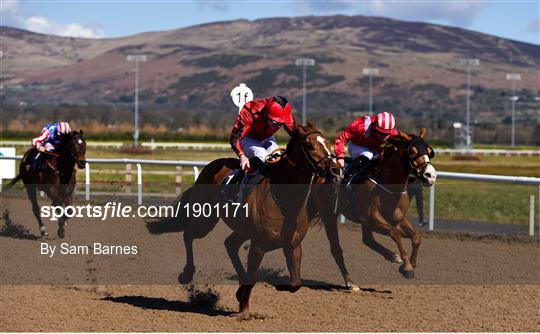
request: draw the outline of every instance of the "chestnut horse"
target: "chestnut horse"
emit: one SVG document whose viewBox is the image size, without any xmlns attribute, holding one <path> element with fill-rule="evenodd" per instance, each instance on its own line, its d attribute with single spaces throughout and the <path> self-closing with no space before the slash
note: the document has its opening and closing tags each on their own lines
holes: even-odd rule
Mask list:
<svg viewBox="0 0 540 334">
<path fill-rule="evenodd" d="M 53 158 L 47 161 L 47 168 L 42 171 L 31 169 L 32 160 L 36 157 L 37 151 L 33 148 L 29 149 L 24 155 L 19 167 L 19 174 L 6 186 L 9 188 L 22 179 L 25 186 L 28 197 L 32 204 L 32 210 L 38 222 L 40 231 L 42 237 L 47 236 L 46 228 L 41 218 L 39 205 L 37 199 L 37 191 L 40 190 L 46 193 L 51 200 L 53 206 L 66 206 L 71 205 L 76 182 L 76 172 L 75 165 L 79 168 L 84 168 L 86 163 L 85 157 L 86 145 L 82 130 L 63 135 L 61 143 L 56 149 L 59 153 L 50 153 L 44 152 L 39 153 Z M 58 219 L 58 229 L 57 233 L 60 238 L 65 237 L 65 223 L 68 218 L 64 215 Z"/>
<path fill-rule="evenodd" d="M 307 126 L 296 126 L 294 131 L 290 132 L 291 138 L 285 151 L 285 155 L 278 165 L 271 168 L 260 183 L 246 197 L 247 215 L 231 216 L 232 209 L 227 215 L 224 210 L 211 217 L 202 217 L 196 218 L 183 212 L 184 231 L 183 236 L 186 249 L 186 264 L 178 278 L 179 283 L 186 284 L 192 281 L 195 270 L 193 254 L 193 241 L 206 236 L 214 227 L 220 218 L 234 231 L 225 239 L 225 247 L 238 276 L 240 285 L 236 294 L 239 305 L 240 312 L 248 311 L 250 294 L 257 279 L 257 272 L 265 253 L 282 248 L 290 275 L 291 285 L 275 287 L 279 290 L 296 291 L 301 287 L 300 268 L 302 251 L 301 242 L 307 233 L 310 219 L 306 205 L 313 185 L 322 183 L 327 180 L 337 183 L 342 179 L 342 171 L 321 133 L 309 121 Z M 234 170 L 239 168 L 238 159 L 231 158 L 215 159 L 203 169 L 195 184 L 184 193 L 181 200 L 182 204 L 208 203 L 213 207 L 220 202 L 220 189 L 225 178 Z M 247 240 L 251 240 L 248 256 L 247 271 L 245 271 L 238 254 L 241 245 Z M 331 245 L 336 244 L 331 239 Z M 337 226 L 335 230 L 337 237 Z"/>
<path fill-rule="evenodd" d="M 419 136 L 401 132 L 396 136 L 389 140 L 389 144 L 384 150 L 375 168 L 368 173 L 369 177 L 356 184 L 350 186 L 355 187 L 352 200 L 348 189 L 342 186 L 339 194 L 337 210 L 332 214 L 320 215 L 325 225 L 329 225 L 332 223 L 325 220 L 335 221 L 340 212 L 352 222 L 362 224 L 363 243 L 383 256 L 390 261 L 398 263 L 403 263 L 399 270 L 402 275 L 408 279 L 414 278 L 414 270 L 421 241 L 421 236 L 414 228 L 406 216 L 409 206 L 409 199 L 407 191 L 408 174 L 414 174 L 422 180 L 424 186 L 432 186 L 436 179 L 436 171 L 429 160 L 434 157 L 434 150 L 425 142 L 426 130 L 422 129 Z M 373 232 L 389 236 L 396 243 L 399 250 L 399 255 L 389 250 L 374 239 Z M 402 244 L 402 237 L 410 238 L 412 243 L 412 252 L 410 256 Z M 324 209 L 328 212 L 329 208 Z"/>
</svg>

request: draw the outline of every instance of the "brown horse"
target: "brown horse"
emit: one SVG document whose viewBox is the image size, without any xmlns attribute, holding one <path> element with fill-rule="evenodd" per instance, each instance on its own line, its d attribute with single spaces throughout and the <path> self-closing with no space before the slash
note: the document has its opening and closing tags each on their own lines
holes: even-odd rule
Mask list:
<svg viewBox="0 0 540 334">
<path fill-rule="evenodd" d="M 66 206 L 71 205 L 76 182 L 76 172 L 75 165 L 79 168 L 85 168 L 85 155 L 86 145 L 82 129 L 79 132 L 75 131 L 69 134 L 64 134 L 61 143 L 56 149 L 60 153 L 39 153 L 43 155 L 48 155 L 50 159 L 47 160 L 47 169 L 41 171 L 31 168 L 32 161 L 38 152 L 33 148 L 29 149 L 24 155 L 19 167 L 19 174 L 6 186 L 9 188 L 20 180 L 24 182 L 28 197 L 32 204 L 32 210 L 38 222 L 41 236 L 47 236 L 46 228 L 41 218 L 39 205 L 37 201 L 37 191 L 40 190 L 46 193 L 51 200 L 53 206 Z M 65 237 L 65 223 L 68 218 L 64 215 L 58 219 L 58 236 L 61 238 Z"/>
<path fill-rule="evenodd" d="M 291 139 L 287 146 L 284 157 L 278 165 L 270 169 L 263 180 L 246 196 L 247 210 L 246 214 L 241 216 L 226 216 L 223 211 L 209 218 L 188 218 L 184 211 L 183 219 L 185 227 L 183 237 L 186 249 L 187 262 L 177 280 L 183 285 L 192 281 L 195 270 L 193 255 L 193 240 L 204 237 L 214 228 L 220 217 L 234 232 L 225 239 L 225 247 L 238 276 L 240 284 L 236 294 L 241 312 L 248 311 L 250 294 L 257 279 L 257 272 L 265 253 L 282 247 L 290 274 L 291 285 L 283 286 L 276 286 L 277 289 L 295 292 L 301 287 L 300 266 L 302 252 L 301 243 L 307 232 L 310 219 L 306 205 L 313 185 L 328 181 L 339 182 L 342 177 L 342 170 L 332 155 L 324 136 L 309 122 L 307 126 L 298 126 L 290 133 Z M 220 189 L 224 179 L 235 169 L 239 168 L 238 159 L 226 158 L 215 160 L 207 165 L 202 171 L 194 186 L 182 195 L 182 203 L 209 203 L 213 208 L 216 203 L 220 203 Z M 238 255 L 241 245 L 247 240 L 251 240 L 248 256 L 247 273 Z"/>
<path fill-rule="evenodd" d="M 407 194 L 407 187 L 408 177 L 411 173 L 422 179 L 424 186 L 434 185 L 436 178 L 436 171 L 430 160 L 434 155 L 433 149 L 425 142 L 426 130 L 422 129 L 419 136 L 406 134 L 402 132 L 389 141 L 389 144 L 382 153 L 377 165 L 368 173 L 369 177 L 358 184 L 352 184 L 351 187 L 355 187 L 353 197 L 345 187 L 341 187 L 337 208 L 333 214 L 320 215 L 326 226 L 332 224 L 326 220 L 335 221 L 340 212 L 353 222 L 362 224 L 363 243 L 383 256 L 389 261 L 403 263 L 399 270 L 405 278 L 413 279 L 418 251 L 421 241 L 421 236 L 414 228 L 406 216 L 409 205 L 409 198 Z M 391 251 L 376 241 L 373 236 L 374 231 L 381 234 L 390 236 L 397 245 L 400 255 Z M 410 238 L 412 243 L 412 252 L 410 257 L 401 241 L 402 237 Z M 327 213 L 330 208 L 325 208 Z"/>
</svg>

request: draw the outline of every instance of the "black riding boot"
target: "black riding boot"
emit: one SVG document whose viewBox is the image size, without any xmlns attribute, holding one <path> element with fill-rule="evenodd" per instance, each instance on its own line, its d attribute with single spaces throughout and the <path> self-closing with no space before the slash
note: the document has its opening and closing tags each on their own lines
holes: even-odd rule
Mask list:
<svg viewBox="0 0 540 334">
<path fill-rule="evenodd" d="M 45 158 L 42 153 L 37 153 L 34 158 L 31 162 L 30 165 L 31 169 L 38 171 L 42 171 L 47 169 L 47 166 L 45 162 Z"/>
<path fill-rule="evenodd" d="M 243 199 L 243 189 L 245 188 L 245 184 L 242 182 L 247 175 L 242 169 L 238 169 L 227 183 L 223 187 L 221 191 L 222 198 L 224 201 L 235 202 L 241 202 Z M 253 170 L 258 170 L 264 163 L 257 157 L 249 158 L 250 166 Z"/>
<path fill-rule="evenodd" d="M 348 185 L 349 185 L 354 177 L 354 179 L 358 178 L 363 177 L 369 165 L 370 159 L 369 159 L 365 156 L 360 156 L 350 163 L 347 167 L 345 171 L 345 178 L 344 183 Z"/>
</svg>

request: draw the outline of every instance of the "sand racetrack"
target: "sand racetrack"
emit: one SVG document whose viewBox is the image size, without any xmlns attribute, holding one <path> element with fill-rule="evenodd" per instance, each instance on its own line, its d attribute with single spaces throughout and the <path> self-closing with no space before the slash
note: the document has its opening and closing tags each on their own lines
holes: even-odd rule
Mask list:
<svg viewBox="0 0 540 334">
<path fill-rule="evenodd" d="M 237 315 L 235 273 L 225 253 L 223 242 L 230 230 L 221 222 L 207 238 L 195 244 L 197 268 L 195 289 L 205 292 L 202 296 L 217 299 L 209 301 L 191 297 L 188 288 L 176 285 L 176 278 L 185 258 L 180 232 L 150 235 L 142 219 L 120 219 L 99 223 L 86 218 L 75 218 L 70 221 L 65 240 L 56 239 L 54 222 L 46 222 L 51 236 L 44 241 L 52 245 L 97 242 L 139 245 L 140 252 L 137 256 L 60 255 L 50 258 L 39 254 L 41 241 L 23 233 L 16 236 L 4 228 L 8 220 L 35 235 L 39 232 L 28 201 L 20 196 L 0 195 L 0 212 L 9 211 L 9 218 L 5 214 L 0 239 L 0 331 L 540 331 L 540 251 L 538 242 L 529 239 L 480 238 L 431 234 L 423 238 L 415 280 L 405 280 L 398 272 L 398 265 L 386 261 L 361 243 L 361 231 L 353 226 L 341 226 L 340 235 L 350 273 L 362 289 L 359 293 L 351 293 L 340 288 L 342 280 L 330 254 L 324 231 L 318 225 L 310 231 L 303 244 L 302 274 L 307 285 L 296 293 L 278 292 L 268 282 L 260 282 L 253 290 L 249 315 Z M 260 279 L 270 281 L 288 276 L 282 254 L 276 251 L 268 254 L 263 263 Z M 395 249 L 390 242 L 379 236 L 378 240 Z"/>
</svg>

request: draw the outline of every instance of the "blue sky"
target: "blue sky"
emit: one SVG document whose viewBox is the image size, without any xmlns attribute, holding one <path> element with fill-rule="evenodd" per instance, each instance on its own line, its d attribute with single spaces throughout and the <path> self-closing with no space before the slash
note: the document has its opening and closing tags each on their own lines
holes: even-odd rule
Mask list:
<svg viewBox="0 0 540 334">
<path fill-rule="evenodd" d="M 39 32 L 65 36 L 88 37 L 98 38 L 124 36 L 141 32 L 173 29 L 197 24 L 238 19 L 256 19 L 269 17 L 342 14 L 380 16 L 412 21 L 428 22 L 460 27 L 507 38 L 536 44 L 540 44 L 540 8 L 539 1 L 498 1 L 492 0 L 464 1 L 387 1 L 383 0 L 361 1 L 348 1 L 344 0 L 326 1 L 311 0 L 299 1 L 284 0 L 264 1 L 220 1 L 204 0 L 182 1 L 165 0 L 159 1 L 42 1 L 0 0 L 1 24 Z"/>
</svg>

